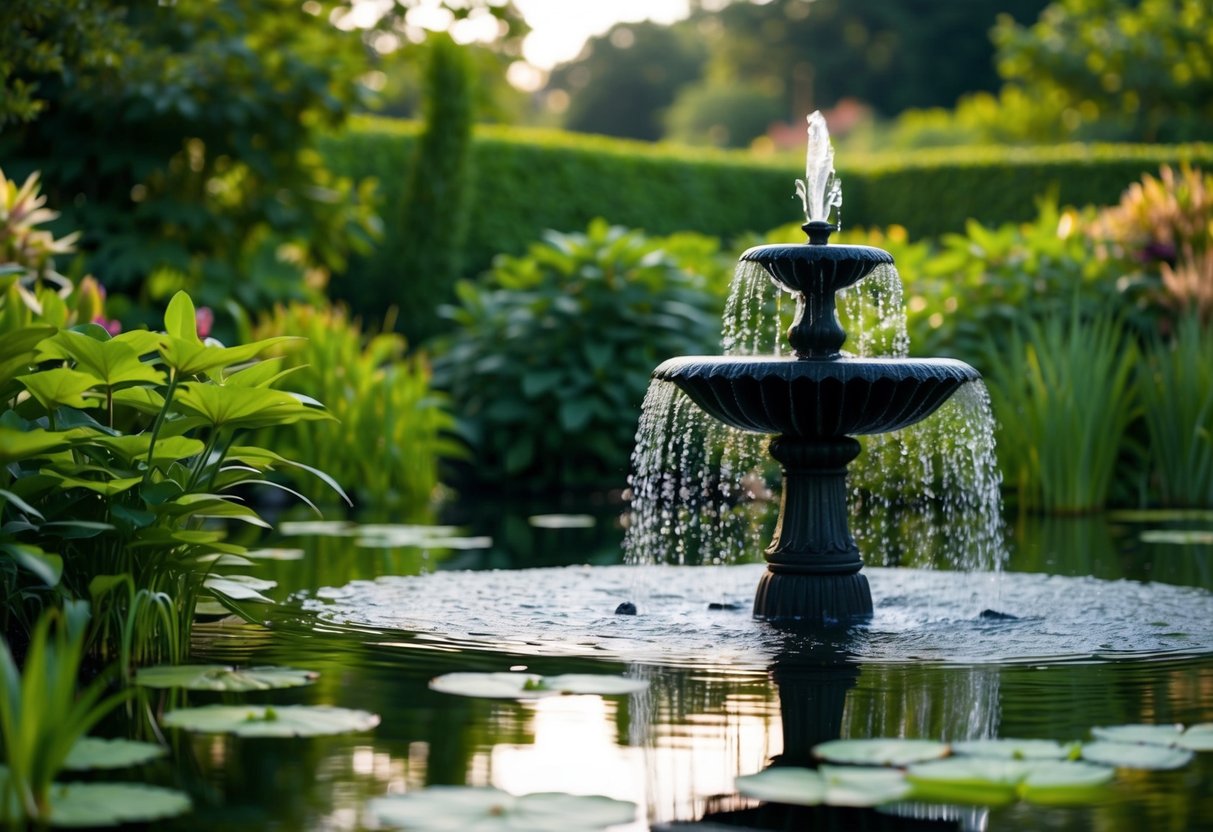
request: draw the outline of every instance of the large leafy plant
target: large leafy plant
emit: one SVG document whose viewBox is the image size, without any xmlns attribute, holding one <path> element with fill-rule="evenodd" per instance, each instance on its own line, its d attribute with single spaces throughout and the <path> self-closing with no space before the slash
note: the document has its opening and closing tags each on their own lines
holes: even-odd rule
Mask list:
<svg viewBox="0 0 1213 832">
<path fill-rule="evenodd" d="M 681 264 L 710 258 L 701 238 L 660 239 L 595 220 L 584 233 L 548 233 L 522 257 L 501 257 L 483 282 L 458 284 L 459 305 L 447 311 L 457 326 L 435 361 L 435 384 L 451 393 L 461 432 L 473 451 L 469 474 L 482 484 L 526 481 L 532 489 L 577 486 L 618 485 L 624 481 L 638 416 L 652 368 L 670 356 L 716 349 L 723 287 L 716 287 Z"/>
<path fill-rule="evenodd" d="M 251 485 L 285 487 L 270 477 L 273 470 L 302 466 L 261 447 L 237 444 L 241 434 L 269 426 L 331 417 L 313 400 L 273 388 L 285 374 L 278 361 L 253 361 L 262 352 L 292 339 L 274 338 L 228 348 L 198 337 L 195 308 L 187 295 L 178 292 L 167 307 L 164 332 L 137 330 L 115 336 L 89 322 L 72 326 L 50 290 L 38 289 L 39 308 L 31 310 L 13 285 L 3 301 L 0 317 L 7 325 L 0 343 L 0 550 L 6 557 L 0 563 L 9 626 L 30 622 L 38 607 L 57 595 L 93 600 L 95 607 L 92 635 L 97 652 L 121 656 L 123 664 L 179 658 L 187 646 L 195 602 L 207 584 L 215 553 L 239 554 L 243 549 L 225 541 L 217 519 L 267 525 L 241 497 Z M 222 598 L 224 585 L 214 581 L 207 591 Z"/>
</svg>

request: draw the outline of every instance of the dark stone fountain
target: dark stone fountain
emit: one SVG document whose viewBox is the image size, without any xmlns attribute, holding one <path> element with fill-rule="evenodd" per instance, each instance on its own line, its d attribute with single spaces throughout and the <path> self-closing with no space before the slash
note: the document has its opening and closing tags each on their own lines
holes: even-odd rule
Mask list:
<svg viewBox="0 0 1213 832">
<path fill-rule="evenodd" d="M 753 614 L 758 618 L 834 624 L 866 619 L 874 609 L 859 550 L 849 530 L 846 497 L 846 467 L 861 451 L 856 435 L 894 431 L 924 419 L 940 407 L 962 384 L 981 378 L 975 369 L 952 359 L 852 358 L 839 353 L 847 336 L 836 316 L 835 293 L 861 280 L 880 265 L 894 262 L 890 254 L 875 247 L 828 244 L 828 237 L 837 227 L 827 221 L 830 206 L 840 202 L 824 120 L 816 113 L 810 117 L 807 178 L 798 188 L 806 207 L 806 244 L 757 246 L 745 252 L 740 259 L 758 263 L 773 281 L 796 298 L 796 314 L 788 333 L 793 356 L 685 356 L 666 361 L 654 371 L 653 378 L 674 383 L 710 416 L 740 430 L 776 435 L 768 449 L 782 468 L 782 499 L 777 527 L 766 553 L 768 568 L 757 589 Z"/>
</svg>

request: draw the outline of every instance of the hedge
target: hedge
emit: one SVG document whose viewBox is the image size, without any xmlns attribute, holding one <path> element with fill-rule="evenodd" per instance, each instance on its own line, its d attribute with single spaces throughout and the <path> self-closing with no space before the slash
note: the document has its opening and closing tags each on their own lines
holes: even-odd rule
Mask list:
<svg viewBox="0 0 1213 832">
<path fill-rule="evenodd" d="M 478 128 L 473 146 L 470 224 L 464 263 L 467 275 L 484 271 L 497 253 L 519 254 L 546 229 L 565 231 L 584 228 L 594 216 L 656 235 L 688 230 L 728 238 L 746 231 L 763 231 L 798 219 L 801 209 L 793 194 L 793 180 L 804 175 L 800 155 L 763 159 L 741 152 L 709 151 L 556 132 L 485 126 Z M 1186 145 L 1068 145 L 1043 148 L 970 148 L 922 151 L 889 156 L 839 160 L 844 195 L 843 218 L 847 226 L 882 227 L 901 224 L 915 239 L 960 230 L 971 216 L 987 226 L 1034 218 L 1038 197 L 1053 192 L 1063 205 L 1112 204 L 1130 183 L 1166 164 L 1185 162 L 1213 168 L 1213 143 Z M 415 124 L 385 119 L 361 119 L 342 135 L 326 139 L 320 149 L 336 172 L 355 177 L 376 177 L 385 204 L 398 204 L 418 130 Z M 362 270 L 400 269 L 399 263 L 379 263 L 373 255 L 353 264 L 346 279 L 358 279 Z"/>
</svg>

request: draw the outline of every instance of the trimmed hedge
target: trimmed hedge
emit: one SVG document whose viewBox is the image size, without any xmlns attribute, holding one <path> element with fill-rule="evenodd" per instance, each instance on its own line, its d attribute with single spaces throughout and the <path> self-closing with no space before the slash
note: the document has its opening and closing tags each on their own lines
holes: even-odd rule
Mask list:
<svg viewBox="0 0 1213 832">
<path fill-rule="evenodd" d="M 654 235 L 686 230 L 728 238 L 746 231 L 761 231 L 799 219 L 801 209 L 794 195 L 794 179 L 804 175 L 799 155 L 757 160 L 752 154 L 649 144 L 551 131 L 480 126 L 473 144 L 473 182 L 464 274 L 480 274 L 498 253 L 519 254 L 546 229 L 565 231 L 584 228 L 595 216 Z M 961 231 L 970 216 L 987 226 L 1033 219 L 1039 196 L 1054 192 L 1062 205 L 1113 204 L 1128 185 L 1163 165 L 1186 161 L 1213 168 L 1213 143 L 1186 145 L 1070 145 L 1042 148 L 980 148 L 940 149 L 880 157 L 840 160 L 844 192 L 843 221 L 848 227 L 903 225 L 914 239 Z M 418 126 L 388 119 L 361 119 L 343 135 L 326 139 L 321 149 L 336 172 L 353 177 L 376 177 L 386 205 L 399 202 Z M 348 279 L 358 279 L 361 270 L 400 269 L 399 263 L 380 263 L 372 256 L 353 263 Z"/>
</svg>

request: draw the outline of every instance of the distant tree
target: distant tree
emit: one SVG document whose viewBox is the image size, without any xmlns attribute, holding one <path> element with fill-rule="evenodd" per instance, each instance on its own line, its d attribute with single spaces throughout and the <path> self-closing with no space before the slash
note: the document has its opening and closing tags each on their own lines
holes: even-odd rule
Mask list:
<svg viewBox="0 0 1213 832">
<path fill-rule="evenodd" d="M 567 94 L 568 106 L 563 125 L 570 130 L 654 141 L 663 135 L 662 112 L 672 104 L 679 89 L 700 77 L 706 54 L 690 31 L 649 22 L 619 24 L 603 36 L 591 39 L 577 59 L 553 69 L 547 88 Z"/>
<path fill-rule="evenodd" d="M 1061 114 L 1063 131 L 1074 136 L 1159 141 L 1208 140 L 1213 133 L 1213 9 L 1208 0 L 1058 0 L 1045 9 L 1037 22 L 1027 27 L 1009 19 L 1001 19 L 993 35 L 998 48 L 1000 74 L 1010 83 L 1023 89 L 1033 98 L 1050 99 Z"/>
<path fill-rule="evenodd" d="M 759 85 L 751 83 L 709 83 L 686 86 L 666 114 L 667 138 L 687 144 L 727 147 L 747 147 L 756 138 L 765 134 L 772 123 L 784 120 L 785 111 L 780 97 Z"/>
</svg>

